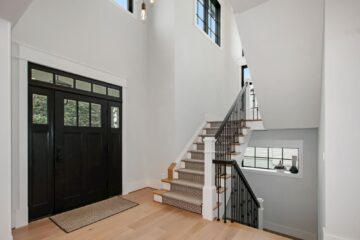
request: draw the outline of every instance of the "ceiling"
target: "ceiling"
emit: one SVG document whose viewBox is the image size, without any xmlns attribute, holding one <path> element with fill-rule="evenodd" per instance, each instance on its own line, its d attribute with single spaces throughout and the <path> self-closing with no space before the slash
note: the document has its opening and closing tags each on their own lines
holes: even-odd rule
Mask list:
<svg viewBox="0 0 360 240">
<path fill-rule="evenodd" d="M 26 10 L 33 0 L 0 0 L 0 18 L 2 18 L 12 23 L 13 27 L 16 24 L 22 15 Z"/>
</svg>

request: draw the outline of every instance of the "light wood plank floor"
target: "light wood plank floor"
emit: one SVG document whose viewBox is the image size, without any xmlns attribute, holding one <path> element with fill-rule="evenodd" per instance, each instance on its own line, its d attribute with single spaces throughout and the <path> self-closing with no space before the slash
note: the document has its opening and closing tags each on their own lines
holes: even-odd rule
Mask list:
<svg viewBox="0 0 360 240">
<path fill-rule="evenodd" d="M 134 208 L 68 234 L 65 233 L 48 219 L 43 219 L 32 223 L 25 227 L 13 231 L 14 240 L 114 240 L 123 239 L 130 240 L 134 239 L 153 240 L 173 239 L 176 240 L 184 239 L 191 240 L 230 239 L 253 240 L 283 240 L 287 238 L 237 224 L 224 224 L 220 222 L 213 222 L 204 220 L 198 215 L 169 206 L 157 203 L 152 200 L 152 189 L 144 189 L 125 196 L 125 198 L 139 203 L 140 205 Z"/>
</svg>

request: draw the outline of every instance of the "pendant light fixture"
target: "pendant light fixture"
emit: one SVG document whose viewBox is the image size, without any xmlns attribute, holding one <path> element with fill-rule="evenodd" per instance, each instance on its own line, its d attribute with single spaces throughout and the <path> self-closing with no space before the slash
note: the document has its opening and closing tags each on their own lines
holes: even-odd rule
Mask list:
<svg viewBox="0 0 360 240">
<path fill-rule="evenodd" d="M 150 0 L 150 3 L 153 4 L 155 3 L 155 0 Z"/>
<path fill-rule="evenodd" d="M 141 5 L 141 18 L 144 22 L 146 19 L 146 5 L 144 0 L 143 1 Z"/>
</svg>

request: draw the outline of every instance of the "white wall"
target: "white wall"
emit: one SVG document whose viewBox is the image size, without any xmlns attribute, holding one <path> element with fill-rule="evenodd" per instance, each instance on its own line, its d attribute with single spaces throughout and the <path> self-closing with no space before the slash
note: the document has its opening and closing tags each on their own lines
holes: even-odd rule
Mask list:
<svg viewBox="0 0 360 240">
<path fill-rule="evenodd" d="M 253 131 L 249 146 L 265 146 L 267 142 L 270 147 L 274 147 L 274 142 L 283 142 L 283 147 L 293 147 L 287 144 L 297 144 L 296 142 L 302 141 L 303 147 L 299 157 L 302 168 L 302 177 L 271 175 L 260 171 L 243 171 L 256 196 L 264 199 L 264 218 L 265 228 L 293 236 L 303 239 L 317 239 L 317 169 L 318 147 L 318 133 L 317 129 L 299 129 L 295 130 L 280 130 L 258 131 Z"/>
<path fill-rule="evenodd" d="M 239 70 L 238 61 L 241 57 L 242 48 L 233 13 L 227 0 L 221 1 L 222 6 L 222 41 L 221 48 L 212 42 L 206 34 L 195 25 L 195 0 L 178 1 L 174 0 L 160 0 L 151 8 L 148 25 L 148 45 L 149 53 L 148 58 L 149 78 L 150 84 L 149 89 L 151 97 L 149 113 L 149 131 L 153 139 L 149 144 L 149 156 L 160 164 L 146 167 L 150 178 L 153 182 L 158 182 L 159 177 L 165 177 L 167 167 L 177 159 L 198 128 L 207 119 L 223 120 L 239 89 Z"/>
<path fill-rule="evenodd" d="M 7 20 L 11 22 L 13 26 L 15 25 L 22 15 L 26 10 L 33 0 L 15 0 L 17 1 L 9 0 L 1 0 L 0 3 L 0 17 Z"/>
<path fill-rule="evenodd" d="M 0 134 L 0 150 L 1 154 L 0 165 L 0 187 L 1 191 L 0 198 L 0 239 L 8 240 L 12 239 L 11 228 L 11 24 L 8 22 L 0 19 L 0 79 L 1 83 L 0 94 L 1 109 Z"/>
<path fill-rule="evenodd" d="M 265 128 L 270 129 L 299 128 L 315 128 L 319 126 L 320 98 L 322 56 L 323 42 L 323 0 L 304 0 L 300 1 L 278 0 L 269 0 L 262 4 L 244 12 L 237 14 L 237 21 L 248 64 L 251 71 Z M 241 11 L 243 1 L 233 0 L 236 11 Z"/>
<path fill-rule="evenodd" d="M 221 2 L 221 14 L 222 18 L 221 31 L 221 48 L 213 43 L 195 24 L 194 14 L 195 10 L 195 0 L 188 0 L 184 1 L 175 1 L 175 37 L 176 41 L 175 50 L 175 119 L 176 139 L 175 148 L 176 154 L 179 154 L 204 119 L 222 120 L 233 102 L 239 90 L 239 67 L 238 63 L 241 58 L 241 54 L 242 48 L 233 12 L 229 2 L 225 0 Z"/>
<path fill-rule="evenodd" d="M 326 199 L 325 212 L 325 239 L 360 239 L 360 190 L 359 185 L 360 181 L 359 166 L 360 147 L 358 147 L 360 127 L 360 113 L 358 105 L 360 98 L 359 92 L 360 62 L 360 2 L 356 0 L 346 0 L 342 1 L 332 0 L 326 0 L 325 9 L 325 47 L 324 70 L 324 98 L 325 120 L 324 124 L 325 134 L 325 195 Z"/>
</svg>

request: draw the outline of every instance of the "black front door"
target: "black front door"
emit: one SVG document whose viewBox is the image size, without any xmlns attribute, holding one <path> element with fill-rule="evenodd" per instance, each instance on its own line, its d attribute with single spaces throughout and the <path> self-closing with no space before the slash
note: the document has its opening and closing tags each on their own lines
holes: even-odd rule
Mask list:
<svg viewBox="0 0 360 240">
<path fill-rule="evenodd" d="M 29 220 L 33 220 L 102 200 L 122 193 L 122 91 L 121 87 L 39 65 L 29 63 L 29 164 L 28 185 L 29 193 Z"/>
<path fill-rule="evenodd" d="M 107 198 L 107 133 L 107 102 L 103 100 L 76 95 L 68 93 L 56 92 L 55 99 L 55 117 L 56 121 L 55 128 L 55 212 L 60 212 L 93 202 Z"/>
</svg>

